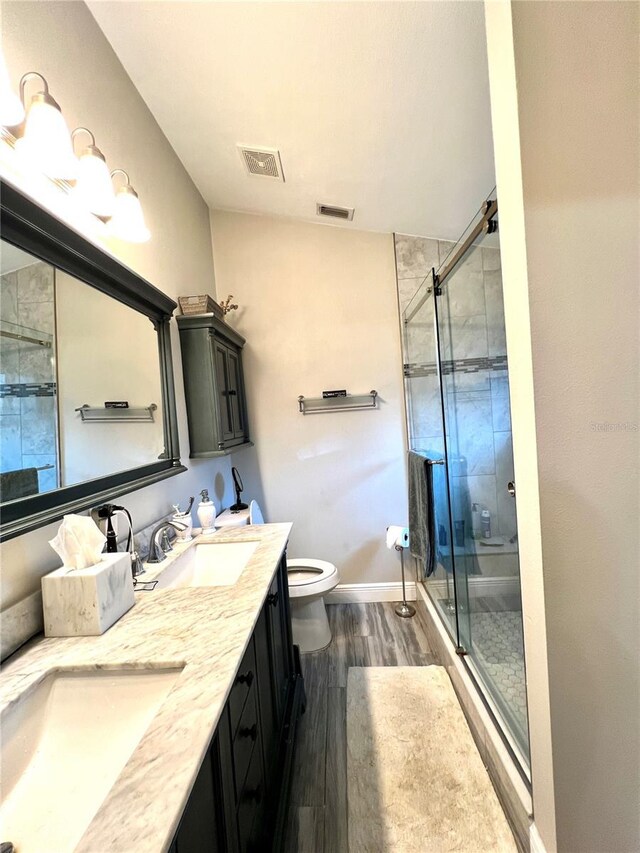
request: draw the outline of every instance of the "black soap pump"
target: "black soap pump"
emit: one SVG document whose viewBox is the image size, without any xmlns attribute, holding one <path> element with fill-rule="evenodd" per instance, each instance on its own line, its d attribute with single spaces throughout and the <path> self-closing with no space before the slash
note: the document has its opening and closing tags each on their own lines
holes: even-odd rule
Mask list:
<svg viewBox="0 0 640 853">
<path fill-rule="evenodd" d="M 241 493 L 244 489 L 242 480 L 236 467 L 232 467 L 232 476 L 233 478 L 236 496 L 236 501 L 230 508 L 230 513 L 237 513 L 249 507 L 246 503 L 241 502 Z"/>
</svg>

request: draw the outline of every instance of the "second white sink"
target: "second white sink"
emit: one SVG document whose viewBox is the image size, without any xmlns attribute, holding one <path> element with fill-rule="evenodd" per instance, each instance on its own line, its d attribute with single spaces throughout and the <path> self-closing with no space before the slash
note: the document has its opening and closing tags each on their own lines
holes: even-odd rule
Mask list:
<svg viewBox="0 0 640 853">
<path fill-rule="evenodd" d="M 171 589 L 187 587 L 220 586 L 231 586 L 236 583 L 259 544 L 259 541 L 244 541 L 240 542 L 207 542 L 194 545 L 158 575 L 156 590 Z"/>
<path fill-rule="evenodd" d="M 12 842 L 19 853 L 35 853 L 74 850 L 179 675 L 180 669 L 143 670 L 63 671 L 50 674 L 3 711 L 0 722 L 2 729 L 0 827 L 2 841 Z"/>
</svg>

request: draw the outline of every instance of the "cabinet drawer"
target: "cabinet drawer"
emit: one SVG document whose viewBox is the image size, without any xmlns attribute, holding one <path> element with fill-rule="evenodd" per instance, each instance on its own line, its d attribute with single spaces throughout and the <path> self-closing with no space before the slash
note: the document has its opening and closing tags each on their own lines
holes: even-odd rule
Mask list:
<svg viewBox="0 0 640 853">
<path fill-rule="evenodd" d="M 256 689 L 252 684 L 233 742 L 233 749 L 235 784 L 236 793 L 239 801 L 254 748 L 259 735 L 258 726 L 256 695 Z"/>
<path fill-rule="evenodd" d="M 258 819 L 262 810 L 265 793 L 262 772 L 261 746 L 258 742 L 254 749 L 243 791 L 240 797 L 237 814 L 241 851 L 253 851 L 257 850 L 255 842 L 256 835 L 261 831 Z"/>
<path fill-rule="evenodd" d="M 232 737 L 235 735 L 243 710 L 248 695 L 256 677 L 256 668 L 254 650 L 253 639 L 252 637 L 239 669 L 230 693 L 228 702 L 229 706 L 230 724 Z"/>
</svg>

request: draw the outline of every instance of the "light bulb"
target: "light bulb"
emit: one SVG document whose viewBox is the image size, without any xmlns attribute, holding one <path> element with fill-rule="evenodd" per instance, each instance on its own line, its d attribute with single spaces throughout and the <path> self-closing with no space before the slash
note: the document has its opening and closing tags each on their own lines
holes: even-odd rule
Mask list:
<svg viewBox="0 0 640 853">
<path fill-rule="evenodd" d="M 11 87 L 10 78 L 3 52 L 0 50 L 0 124 L 7 127 L 13 127 L 21 124 L 24 119 L 25 112 L 21 100 Z"/>
<path fill-rule="evenodd" d="M 108 224 L 108 229 L 111 234 L 127 242 L 142 243 L 150 239 L 150 233 L 144 221 L 144 217 L 137 193 L 128 183 L 119 189 L 116 194 L 113 210 L 113 214 Z"/>
<path fill-rule="evenodd" d="M 73 152 L 70 135 L 65 121 L 57 102 L 46 92 L 40 92 L 33 96 L 27 113 L 24 134 L 16 143 L 16 151 L 33 165 L 52 178 L 71 180 L 75 179 L 78 168 L 78 162 Z"/>
<path fill-rule="evenodd" d="M 82 152 L 79 159 L 76 185 L 73 190 L 73 194 L 80 204 L 97 216 L 108 217 L 113 213 L 115 200 L 112 180 L 103 155 L 97 147 L 90 145 Z"/>
</svg>

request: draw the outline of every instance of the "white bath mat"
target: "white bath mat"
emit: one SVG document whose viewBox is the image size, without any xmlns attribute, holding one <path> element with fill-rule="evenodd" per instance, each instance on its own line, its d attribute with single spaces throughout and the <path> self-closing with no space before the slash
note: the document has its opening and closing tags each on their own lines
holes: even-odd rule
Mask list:
<svg viewBox="0 0 640 853">
<path fill-rule="evenodd" d="M 349 668 L 347 690 L 348 811 L 349 853 L 517 853 L 515 841 L 474 742 L 446 671 L 438 666 L 389 667 Z"/>
</svg>

